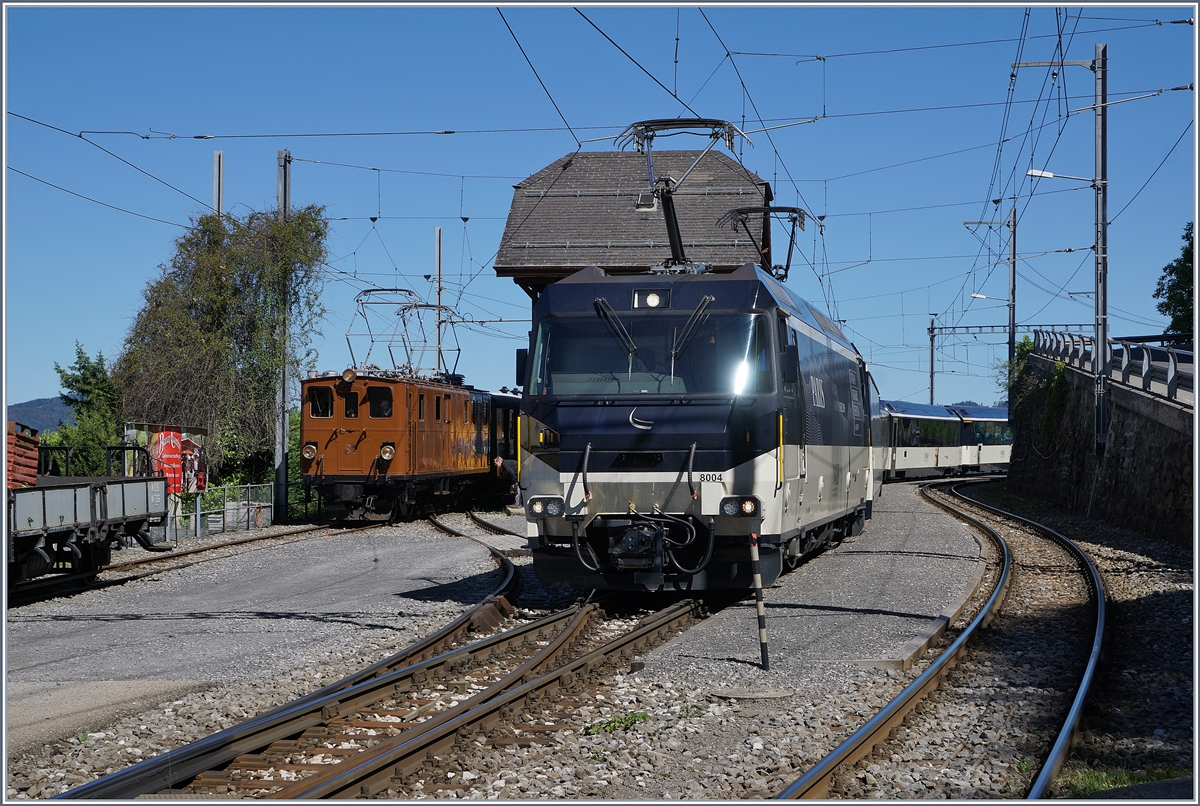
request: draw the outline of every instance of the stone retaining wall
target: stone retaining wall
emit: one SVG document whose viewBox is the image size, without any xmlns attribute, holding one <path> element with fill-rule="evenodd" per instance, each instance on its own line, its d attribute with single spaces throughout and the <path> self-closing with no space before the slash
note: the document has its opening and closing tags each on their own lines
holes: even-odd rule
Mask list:
<svg viewBox="0 0 1200 806">
<path fill-rule="evenodd" d="M 1108 441 L 1103 461 L 1095 457 L 1093 380 L 1091 374 L 1030 354 L 1028 368 L 1021 381 L 1015 409 L 1015 438 L 1007 488 L 1015 494 L 1044 501 L 1076 515 L 1095 518 L 1158 536 L 1189 546 L 1193 539 L 1193 413 L 1191 408 L 1130 388 L 1111 383 Z"/>
</svg>

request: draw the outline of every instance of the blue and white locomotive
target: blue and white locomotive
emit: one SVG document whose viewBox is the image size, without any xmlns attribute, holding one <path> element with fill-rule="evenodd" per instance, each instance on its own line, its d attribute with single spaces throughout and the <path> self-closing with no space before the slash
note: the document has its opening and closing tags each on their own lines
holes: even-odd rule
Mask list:
<svg viewBox="0 0 1200 806">
<path fill-rule="evenodd" d="M 535 572 L 544 585 L 587 588 L 679 590 L 750 587 L 750 540 L 758 536 L 763 585 L 771 585 L 782 571 L 828 541 L 861 532 L 882 477 L 873 471 L 871 444 L 880 438 L 878 397 L 863 359 L 834 323 L 755 264 L 727 273 L 649 271 L 639 275 L 610 276 L 594 266 L 546 287 L 534 305 L 530 349 L 518 352 L 518 372 L 524 384 L 519 464 Z"/>
<path fill-rule="evenodd" d="M 770 186 L 735 162 L 709 153 L 722 140 L 730 150 L 740 131 L 724 120 L 672 118 L 635 123 L 617 141 L 637 146 L 637 156 L 571 154 L 518 185 L 496 272 L 513 278 L 534 297 L 529 347 L 517 352 L 517 385 L 522 387 L 518 466 L 535 572 L 545 586 L 661 591 L 746 588 L 752 585 L 751 546 L 758 545 L 762 585 L 771 585 L 782 571 L 831 540 L 861 532 L 881 482 L 872 449 L 885 438 L 876 391 L 862 357 L 834 323 L 784 286 L 804 209 L 772 206 Z M 665 223 L 670 257 L 645 269 L 613 252 L 659 243 L 653 228 L 656 211 Z M 710 138 L 704 151 L 661 152 L 657 169 L 651 146 L 656 135 L 690 133 Z M 777 215 L 792 223 L 786 266 L 770 265 L 770 221 Z M 687 259 L 685 244 L 708 249 L 722 270 Z M 589 265 L 559 274 L 579 253 L 610 261 L 605 268 Z M 712 205 L 749 198 L 757 205 L 717 211 Z M 746 262 L 739 254 L 757 254 L 760 263 Z M 716 231 L 731 224 L 733 239 Z M 688 222 L 688 239 L 680 230 L 680 218 Z M 688 176 L 701 178 L 680 191 Z"/>
</svg>

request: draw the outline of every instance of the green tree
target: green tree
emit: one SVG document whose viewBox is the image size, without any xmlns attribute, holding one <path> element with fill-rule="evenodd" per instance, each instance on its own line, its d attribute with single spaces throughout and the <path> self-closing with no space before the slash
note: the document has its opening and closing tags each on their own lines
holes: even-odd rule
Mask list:
<svg viewBox="0 0 1200 806">
<path fill-rule="evenodd" d="M 252 211 L 242 218 L 201 215 L 175 243 L 175 256 L 143 290 L 144 303 L 126 338 L 113 372 L 123 397 L 123 414 L 127 420 L 207 428 L 206 451 L 211 472 L 258 476 L 270 470 L 274 439 L 276 386 L 281 373 L 284 339 L 288 346 L 288 373 L 295 378 L 300 367 L 312 364 L 311 340 L 325 311 L 320 302 L 328 229 L 323 207 L 315 205 L 292 211 L 285 219 L 274 212 Z"/>
<path fill-rule="evenodd" d="M 1028 357 L 1033 348 L 1033 340 L 1027 334 L 1015 343 L 1015 357 L 1011 363 L 1002 359 L 992 364 L 996 385 L 1001 396 L 996 403 L 996 407 L 1008 407 L 1010 399 L 1009 383 L 1011 379 L 1014 389 L 1018 390 L 1022 388 L 1022 380 L 1028 361 Z M 1020 393 L 1014 393 L 1016 402 L 1020 402 Z M 1010 420 L 1013 413 L 1010 411 Z"/>
<path fill-rule="evenodd" d="M 1182 237 L 1184 243 L 1179 257 L 1164 267 L 1153 294 L 1153 298 L 1159 300 L 1156 307 L 1159 313 L 1170 318 L 1169 332 L 1192 334 L 1193 324 L 1194 290 L 1193 286 L 1194 272 L 1193 262 L 1194 244 L 1193 222 L 1189 222 L 1185 225 Z"/>
<path fill-rule="evenodd" d="M 52 447 L 72 447 L 71 475 L 99 476 L 107 472 L 103 448 L 120 443 L 119 396 L 103 354 L 98 351 L 95 358 L 89 357 L 80 343 L 75 343 L 76 356 L 74 363 L 65 369 L 56 362 L 54 366 L 60 380 L 61 402 L 70 408 L 75 419 L 74 425 L 60 422 L 55 430 L 43 435 L 43 444 Z M 66 473 L 65 453 L 54 452 L 55 473 Z"/>
</svg>

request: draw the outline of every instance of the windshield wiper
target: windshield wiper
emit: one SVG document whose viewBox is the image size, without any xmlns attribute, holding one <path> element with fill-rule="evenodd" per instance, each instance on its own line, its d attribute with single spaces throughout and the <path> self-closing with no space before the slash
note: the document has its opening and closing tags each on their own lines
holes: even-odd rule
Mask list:
<svg viewBox="0 0 1200 806">
<path fill-rule="evenodd" d="M 598 314 L 609 327 L 611 333 L 621 342 L 628 352 L 628 374 L 631 379 L 633 358 L 637 352 L 637 348 L 630 335 L 605 298 L 598 298 L 593 302 Z"/>
<path fill-rule="evenodd" d="M 706 309 L 716 298 L 709 295 L 703 298 L 685 324 L 682 331 L 675 331 L 670 356 L 670 376 L 672 385 L 674 381 L 674 367 L 676 358 L 686 349 L 694 335 L 699 324 L 702 320 Z"/>
</svg>

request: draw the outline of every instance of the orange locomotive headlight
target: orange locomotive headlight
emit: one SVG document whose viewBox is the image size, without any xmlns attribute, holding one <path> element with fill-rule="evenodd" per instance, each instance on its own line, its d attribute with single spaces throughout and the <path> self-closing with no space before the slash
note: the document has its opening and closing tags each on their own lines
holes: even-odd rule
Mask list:
<svg viewBox="0 0 1200 806">
<path fill-rule="evenodd" d="M 317 445 L 311 442 L 305 444 L 302 449 L 301 454 L 303 458 L 310 461 L 316 457 L 317 453 Z"/>
<path fill-rule="evenodd" d="M 394 457 L 396 452 L 394 444 L 390 443 L 386 443 L 381 447 L 380 456 L 384 461 L 391 461 Z"/>
<path fill-rule="evenodd" d="M 721 500 L 719 507 L 720 514 L 727 517 L 756 517 L 759 513 L 759 500 L 753 496 L 744 497 L 728 497 Z"/>
</svg>

